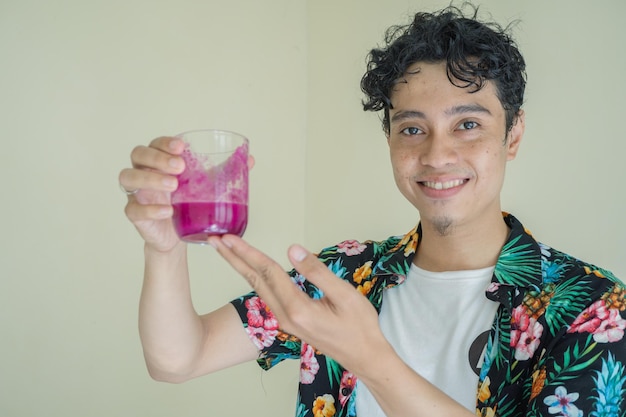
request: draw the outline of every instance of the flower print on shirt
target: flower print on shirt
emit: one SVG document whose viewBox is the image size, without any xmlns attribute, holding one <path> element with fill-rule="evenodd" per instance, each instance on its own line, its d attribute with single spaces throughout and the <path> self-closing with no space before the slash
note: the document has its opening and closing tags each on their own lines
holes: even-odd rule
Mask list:
<svg viewBox="0 0 626 417">
<path fill-rule="evenodd" d="M 245 305 L 248 309 L 247 313 L 248 319 L 248 325 L 256 327 L 262 327 L 269 330 L 274 330 L 278 328 L 278 322 L 274 315 L 269 308 L 261 298 L 257 296 L 255 296 L 246 301 Z"/>
<path fill-rule="evenodd" d="M 315 356 L 315 349 L 309 344 L 302 342 L 302 349 L 300 369 L 300 382 L 303 384 L 310 384 L 314 381 L 317 374 L 319 370 L 319 364 L 317 359 Z"/>
<path fill-rule="evenodd" d="M 361 254 L 367 247 L 366 245 L 359 242 L 355 240 L 347 240 L 342 242 L 337 245 L 337 252 L 344 253 L 348 256 L 353 256 Z"/>
<path fill-rule="evenodd" d="M 336 412 L 335 405 L 334 406 L 335 401 L 333 396 L 329 394 L 325 394 L 325 395 L 317 397 L 314 402 L 312 410 L 314 417 L 334 417 Z"/>
<path fill-rule="evenodd" d="M 352 373 L 348 371 L 344 371 L 341 378 L 339 394 L 339 401 L 344 408 L 346 404 L 350 398 L 355 387 L 357 382 L 357 378 Z"/>
<path fill-rule="evenodd" d="M 376 277 L 370 278 L 372 274 L 372 261 L 368 261 L 354 271 L 353 276 L 353 282 L 358 284 L 357 289 L 360 292 L 364 295 L 368 295 L 371 290 L 377 279 Z"/>
<path fill-rule="evenodd" d="M 626 327 L 626 320 L 622 319 L 618 310 L 614 309 L 609 309 L 608 317 L 600 323 L 600 325 L 593 335 L 594 340 L 599 343 L 609 343 L 618 341 L 622 339 L 624 335 L 624 330 Z"/>
<path fill-rule="evenodd" d="M 518 306 L 513 311 L 513 315 L 511 325 L 511 339 L 510 343 L 511 347 L 515 348 L 515 359 L 520 360 L 527 360 L 532 357 L 534 353 L 540 344 L 540 339 L 543 332 L 543 326 L 534 318 L 528 315 L 524 306 Z"/>
<path fill-rule="evenodd" d="M 358 284 L 361 284 L 362 281 L 370 276 L 372 272 L 372 261 L 367 261 L 367 262 L 358 268 L 356 270 L 353 274 L 353 281 Z"/>
<path fill-rule="evenodd" d="M 247 309 L 248 326 L 246 327 L 246 331 L 257 348 L 260 349 L 271 346 L 275 339 L 278 333 L 278 322 L 274 315 L 269 309 L 267 305 L 257 295 L 245 301 L 245 305 Z"/>
<path fill-rule="evenodd" d="M 610 309 L 604 300 L 598 300 L 582 312 L 574 321 L 568 330 L 568 333 L 591 333 L 596 342 L 601 343 L 615 342 L 621 340 L 624 335 L 624 330 L 626 327 L 626 321 L 622 318 L 618 309 Z"/>
<path fill-rule="evenodd" d="M 568 417 L 583 417 L 583 412 L 576 407 L 573 403 L 579 398 L 579 394 L 575 392 L 568 394 L 566 388 L 562 386 L 560 386 L 555 389 L 555 394 L 548 396 L 544 399 L 544 403 L 549 406 L 548 411 L 549 413 Z"/>
<path fill-rule="evenodd" d="M 278 330 L 270 330 L 258 327 L 247 326 L 246 331 L 250 338 L 258 349 L 261 350 L 272 345 L 278 333 Z"/>
</svg>

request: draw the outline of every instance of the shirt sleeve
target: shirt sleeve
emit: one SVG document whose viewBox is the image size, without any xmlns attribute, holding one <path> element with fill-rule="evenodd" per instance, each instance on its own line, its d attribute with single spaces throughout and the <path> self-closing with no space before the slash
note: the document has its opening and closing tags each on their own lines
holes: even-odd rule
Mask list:
<svg viewBox="0 0 626 417">
<path fill-rule="evenodd" d="M 251 292 L 230 302 L 236 308 L 246 332 L 259 351 L 259 355 L 257 362 L 264 370 L 268 370 L 285 359 L 295 359 L 300 357 L 301 351 L 301 341 L 297 338 L 280 330 L 280 326 L 273 313 L 261 298 L 255 292 Z"/>
</svg>

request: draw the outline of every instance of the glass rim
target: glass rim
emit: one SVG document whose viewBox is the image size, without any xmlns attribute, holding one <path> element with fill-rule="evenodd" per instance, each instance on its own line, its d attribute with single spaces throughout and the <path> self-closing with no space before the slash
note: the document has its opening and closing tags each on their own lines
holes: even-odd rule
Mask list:
<svg viewBox="0 0 626 417">
<path fill-rule="evenodd" d="M 174 137 L 181 139 L 183 139 L 185 135 L 207 132 L 216 132 L 225 134 L 229 135 L 233 135 L 242 138 L 245 143 L 249 143 L 249 139 L 244 135 L 240 133 L 234 131 L 223 129 L 219 129 L 208 128 L 204 129 L 195 129 L 189 130 L 176 134 Z"/>
<path fill-rule="evenodd" d="M 249 147 L 249 139 L 245 136 L 237 132 L 223 129 L 208 129 L 199 129 L 189 130 L 175 135 L 175 137 L 192 146 L 192 152 L 196 154 L 209 155 L 214 155 L 231 154 L 237 150 L 241 146 Z M 206 146 L 211 146 L 210 143 L 220 143 L 224 139 L 223 144 L 229 143 L 225 148 L 219 149 L 207 150 Z M 210 133 L 210 136 L 206 138 L 199 136 L 203 133 Z M 191 136 L 186 138 L 185 136 Z"/>
</svg>

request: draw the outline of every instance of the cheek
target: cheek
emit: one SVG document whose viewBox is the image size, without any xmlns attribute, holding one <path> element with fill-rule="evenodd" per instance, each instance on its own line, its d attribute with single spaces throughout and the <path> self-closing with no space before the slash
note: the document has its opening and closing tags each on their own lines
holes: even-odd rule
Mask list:
<svg viewBox="0 0 626 417">
<path fill-rule="evenodd" d="M 479 155 L 479 160 L 482 165 L 491 169 L 497 169 L 506 163 L 507 157 L 506 153 L 504 148 L 500 149 L 487 148 L 481 151 Z"/>
<path fill-rule="evenodd" d="M 485 150 L 479 162 L 480 168 L 476 168 L 483 172 L 483 177 L 490 178 L 493 180 L 504 175 L 507 160 L 505 152 L 500 151 L 491 149 L 492 150 Z"/>
<path fill-rule="evenodd" d="M 413 156 L 408 152 L 404 152 L 392 151 L 390 156 L 394 174 L 396 178 L 408 177 L 410 172 L 414 171 L 413 166 L 415 162 Z"/>
</svg>

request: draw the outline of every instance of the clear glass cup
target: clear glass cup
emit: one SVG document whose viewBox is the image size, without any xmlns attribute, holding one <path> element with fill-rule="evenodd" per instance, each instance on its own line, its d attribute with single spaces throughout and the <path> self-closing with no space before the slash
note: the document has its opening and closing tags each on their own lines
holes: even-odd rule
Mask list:
<svg viewBox="0 0 626 417">
<path fill-rule="evenodd" d="M 208 129 L 191 131 L 176 135 L 186 143 L 182 156 L 185 162 L 185 169 L 178 177 L 178 189 L 171 194 L 171 201 L 174 209 L 173 222 L 177 233 L 184 242 L 206 244 L 208 236 L 228 234 L 243 235 L 248 223 L 248 156 L 249 140 L 242 135 L 231 131 Z"/>
</svg>

